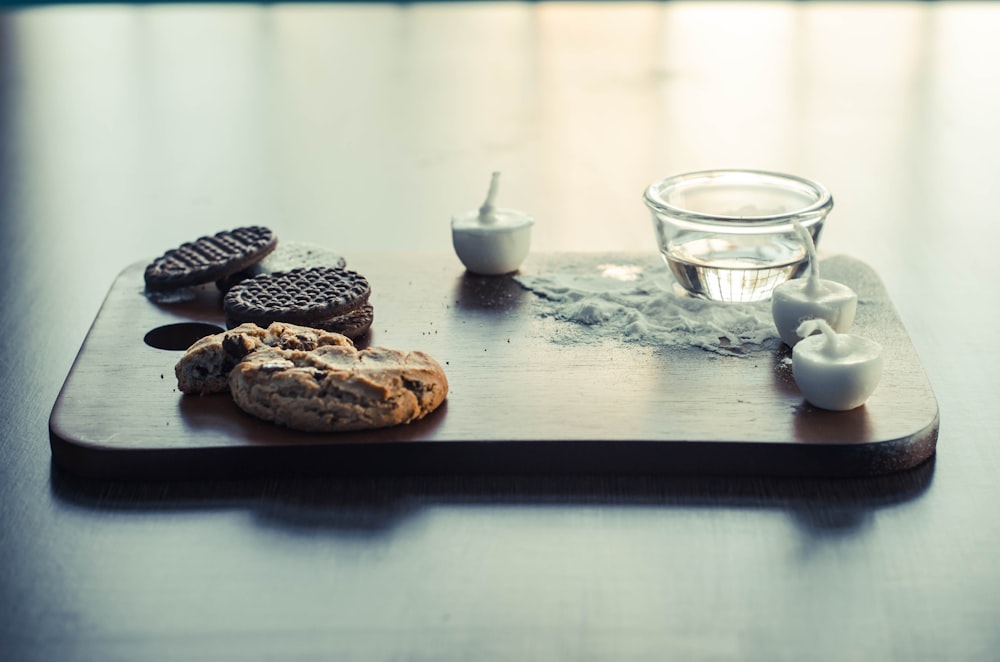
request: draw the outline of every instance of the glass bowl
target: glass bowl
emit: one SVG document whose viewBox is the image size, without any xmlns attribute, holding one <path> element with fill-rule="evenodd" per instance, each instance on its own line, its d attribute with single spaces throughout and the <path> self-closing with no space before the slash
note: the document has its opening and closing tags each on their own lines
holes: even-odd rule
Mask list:
<svg viewBox="0 0 1000 662">
<path fill-rule="evenodd" d="M 825 220 L 833 205 L 832 195 L 821 184 L 798 176 L 755 170 L 708 170 L 672 176 L 651 184 L 645 191 L 644 200 L 651 212 L 659 250 L 682 289 L 692 295 L 717 301 L 744 302 L 767 300 L 777 285 L 801 274 L 807 266 L 807 247 L 795 232 L 793 221 L 797 221 L 810 232 L 817 243 Z"/>
</svg>

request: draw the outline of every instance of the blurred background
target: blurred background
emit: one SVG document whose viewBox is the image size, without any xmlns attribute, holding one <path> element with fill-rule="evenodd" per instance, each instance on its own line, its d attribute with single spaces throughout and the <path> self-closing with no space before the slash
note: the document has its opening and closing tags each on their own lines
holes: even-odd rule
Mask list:
<svg viewBox="0 0 1000 662">
<path fill-rule="evenodd" d="M 91 216 L 134 245 L 108 268 L 176 244 L 172 224 L 195 220 L 207 232 L 250 222 L 268 222 L 346 250 L 450 251 L 449 216 L 480 204 L 492 169 L 504 171 L 501 202 L 537 216 L 535 247 L 542 251 L 610 248 L 652 250 L 652 233 L 640 193 L 649 182 L 669 174 L 714 166 L 784 170 L 821 180 L 837 199 L 824 249 L 849 252 L 891 271 L 911 267 L 906 254 L 886 249 L 912 232 L 939 233 L 943 242 L 963 240 L 944 231 L 949 214 L 984 215 L 994 169 L 956 167 L 976 157 L 995 165 L 1000 135 L 994 126 L 1000 105 L 994 62 L 1000 61 L 1000 6 L 989 3 L 853 3 L 559 3 L 453 4 L 78 5 L 29 7 L 0 13 L 0 61 L 4 211 L 59 224 L 67 234 Z"/>
</svg>

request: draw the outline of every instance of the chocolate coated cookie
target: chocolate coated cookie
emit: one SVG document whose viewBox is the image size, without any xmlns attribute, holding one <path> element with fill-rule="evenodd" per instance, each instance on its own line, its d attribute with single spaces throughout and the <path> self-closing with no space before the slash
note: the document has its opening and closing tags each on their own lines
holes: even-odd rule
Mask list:
<svg viewBox="0 0 1000 662">
<path fill-rule="evenodd" d="M 345 269 L 325 267 L 314 267 L 258 276 L 243 281 L 231 288 L 224 298 L 223 306 L 228 320 L 232 323 L 254 322 L 262 326 L 278 321 L 307 325 L 345 315 L 359 308 L 367 302 L 371 292 L 367 279 L 359 273 Z"/>
<path fill-rule="evenodd" d="M 277 237 L 270 229 L 260 226 L 249 226 L 223 231 L 211 236 L 202 237 L 192 242 L 187 242 L 157 258 L 146 267 L 144 274 L 146 289 L 155 291 L 172 289 L 211 282 L 242 270 L 261 260 L 277 246 Z"/>
</svg>

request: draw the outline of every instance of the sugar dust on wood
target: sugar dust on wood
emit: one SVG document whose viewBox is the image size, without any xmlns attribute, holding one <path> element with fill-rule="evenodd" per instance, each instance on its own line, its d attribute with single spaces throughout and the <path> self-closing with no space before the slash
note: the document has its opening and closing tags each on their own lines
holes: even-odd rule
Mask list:
<svg viewBox="0 0 1000 662">
<path fill-rule="evenodd" d="M 552 341 L 561 344 L 587 344 L 613 339 L 655 347 L 699 348 L 724 355 L 741 355 L 755 349 L 780 343 L 768 302 L 740 303 L 719 303 L 678 293 L 672 276 L 665 266 L 636 261 L 598 261 L 583 256 L 570 263 L 560 263 L 559 268 L 515 275 L 515 281 L 537 296 L 535 304 L 539 315 L 561 322 L 556 328 Z"/>
</svg>

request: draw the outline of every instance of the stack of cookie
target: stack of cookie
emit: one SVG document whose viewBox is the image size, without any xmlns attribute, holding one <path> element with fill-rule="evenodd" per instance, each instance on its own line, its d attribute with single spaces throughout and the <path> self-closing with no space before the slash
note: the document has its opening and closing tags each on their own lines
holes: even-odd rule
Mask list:
<svg viewBox="0 0 1000 662">
<path fill-rule="evenodd" d="M 341 334 L 353 338 L 359 337 L 372 326 L 374 311 L 368 301 L 372 290 L 367 279 L 357 272 L 337 267 L 313 267 L 256 276 L 237 283 L 225 295 L 223 305 L 226 316 L 226 326 L 230 329 L 249 322 L 265 327 L 274 322 L 290 322 Z"/>
<path fill-rule="evenodd" d="M 224 231 L 189 242 L 167 252 L 147 266 L 144 276 L 147 291 L 160 294 L 214 281 L 219 289 L 225 293 L 223 304 L 228 329 L 250 322 L 263 327 L 279 321 L 304 325 L 358 339 L 372 326 L 374 311 L 369 301 L 371 287 L 362 274 L 347 269 L 344 258 L 324 249 L 304 244 L 279 244 L 274 232 L 260 225 Z"/>
</svg>

